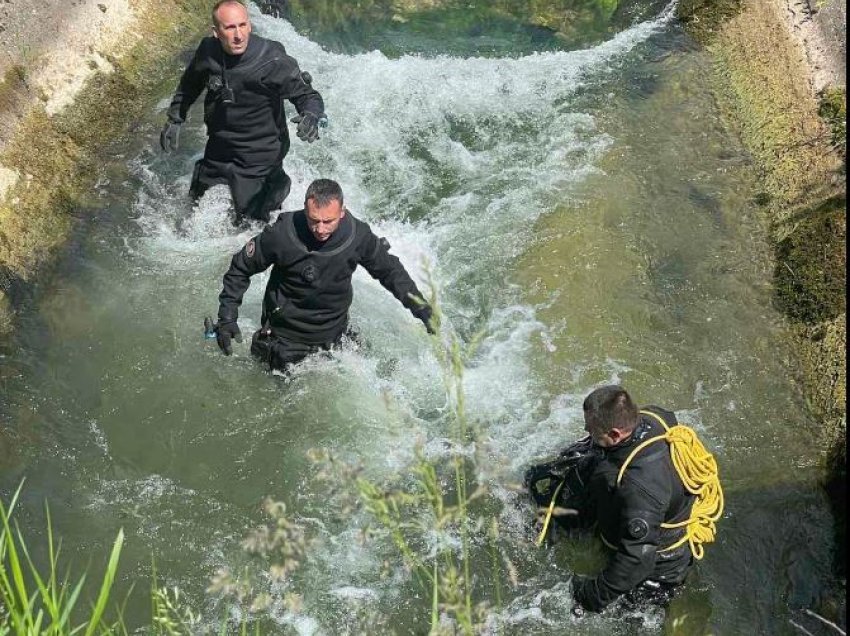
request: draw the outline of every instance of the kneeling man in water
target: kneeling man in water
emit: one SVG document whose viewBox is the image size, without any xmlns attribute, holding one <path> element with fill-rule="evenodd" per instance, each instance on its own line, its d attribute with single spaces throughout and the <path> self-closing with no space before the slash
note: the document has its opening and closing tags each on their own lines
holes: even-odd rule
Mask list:
<svg viewBox="0 0 850 636">
<path fill-rule="evenodd" d="M 703 544 L 715 539 L 715 524 L 723 513 L 723 496 L 715 461 L 690 428 L 678 422 L 674 412 L 655 406 L 637 407 L 623 387 L 611 385 L 598 388 L 589 394 L 583 404 L 586 438 L 565 449 L 556 460 L 530 468 L 525 480 L 537 505 L 548 510 L 539 543 L 543 540 L 555 507 L 574 513 L 562 517 L 566 529 L 596 529 L 609 552 L 608 563 L 595 578 L 573 578 L 574 614 L 580 615 L 584 611 L 600 612 L 623 595 L 626 607 L 638 608 L 647 604 L 666 606 L 684 580 L 694 560 L 703 557 Z"/>
<path fill-rule="evenodd" d="M 385 239 L 377 237 L 366 223 L 357 219 L 344 208 L 342 190 L 336 181 L 319 178 L 307 188 L 304 209 L 283 214 L 233 256 L 229 270 L 224 274 L 216 332 L 218 345 L 227 356 L 232 353 L 231 339 L 241 340 L 241 333 L 237 323 L 238 309 L 250 284 L 250 277 L 272 267 L 262 306 L 261 327 L 252 337 L 251 352 L 275 369 L 283 369 L 320 350 L 326 350 L 340 341 L 348 326 L 348 311 L 353 298 L 352 275 L 360 264 L 402 303 L 431 332 L 432 309 L 423 299 L 416 285 L 397 257 L 389 253 L 389 244 Z"/>
</svg>

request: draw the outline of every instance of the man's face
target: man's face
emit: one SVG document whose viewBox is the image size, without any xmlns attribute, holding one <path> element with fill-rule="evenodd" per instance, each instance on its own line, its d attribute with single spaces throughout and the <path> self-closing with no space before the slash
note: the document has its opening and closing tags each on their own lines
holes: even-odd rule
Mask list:
<svg viewBox="0 0 850 636">
<path fill-rule="evenodd" d="M 341 220 L 346 214 L 341 202 L 332 199 L 325 207 L 318 207 L 315 203 L 313 199 L 307 199 L 305 206 L 307 219 L 308 228 L 317 241 L 322 242 L 327 241 L 338 227 Z"/>
<path fill-rule="evenodd" d="M 585 413 L 585 430 L 591 437 L 595 445 L 604 448 L 612 447 L 624 439 L 616 428 L 608 432 L 604 432 L 598 427 L 593 425 L 589 418 Z"/>
<path fill-rule="evenodd" d="M 224 4 L 216 12 L 216 23 L 213 29 L 213 34 L 219 41 L 226 54 L 233 55 L 240 55 L 245 52 L 251 31 L 251 25 L 246 8 L 238 4 Z"/>
</svg>

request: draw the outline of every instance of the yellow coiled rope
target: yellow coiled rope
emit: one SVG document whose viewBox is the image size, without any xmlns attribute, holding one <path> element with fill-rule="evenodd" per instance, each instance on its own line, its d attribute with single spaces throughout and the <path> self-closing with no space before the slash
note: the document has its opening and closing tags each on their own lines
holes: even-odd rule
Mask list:
<svg viewBox="0 0 850 636">
<path fill-rule="evenodd" d="M 640 413 L 654 418 L 665 428 L 665 433 L 648 439 L 639 444 L 629 455 L 620 469 L 617 480 L 618 487 L 627 467 L 638 453 L 644 448 L 655 442 L 663 440 L 670 444 L 671 458 L 674 466 L 686 489 L 696 497 L 689 519 L 676 523 L 662 523 L 661 527 L 670 529 L 685 527 L 685 535 L 672 545 L 658 551 L 671 551 L 688 541 L 694 558 L 700 560 L 704 555 L 703 543 L 714 542 L 716 533 L 716 522 L 721 518 L 724 506 L 724 498 L 716 462 L 712 454 L 706 450 L 693 429 L 681 424 L 671 428 L 658 414 L 641 409 Z"/>
</svg>

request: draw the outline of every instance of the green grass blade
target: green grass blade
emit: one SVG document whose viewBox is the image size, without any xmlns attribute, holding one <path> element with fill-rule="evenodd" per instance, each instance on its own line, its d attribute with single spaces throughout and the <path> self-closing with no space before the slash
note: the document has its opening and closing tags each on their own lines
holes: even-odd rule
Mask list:
<svg viewBox="0 0 850 636">
<path fill-rule="evenodd" d="M 24 480 L 22 480 L 11 500 L 9 504 L 8 510 L 5 509 L 2 501 L 0 501 L 0 517 L 7 521 L 11 518 L 16 504 L 23 486 Z M 4 561 L 6 547 L 5 543 L 6 535 L 5 527 L 0 528 L 0 562 Z"/>
<path fill-rule="evenodd" d="M 44 617 L 44 613 L 42 609 L 39 609 L 37 616 L 32 628 L 32 634 L 41 634 L 41 624 Z"/>
<path fill-rule="evenodd" d="M 32 617 L 30 612 L 29 599 L 29 595 L 27 592 L 20 560 L 17 549 L 15 545 L 14 535 L 10 526 L 9 519 L 1 503 L 0 505 L 0 516 L 3 524 L 6 550 L 6 554 L 11 572 L 13 586 L 11 592 L 17 595 L 18 599 L 24 606 L 21 613 L 30 628 L 32 625 Z"/>
<path fill-rule="evenodd" d="M 54 599 L 49 588 L 40 575 L 37 568 L 32 559 L 19 526 L 15 523 L 21 552 L 24 556 L 29 567 L 30 573 L 38 589 L 38 593 L 41 597 L 42 605 L 47 611 L 54 623 L 58 616 L 58 607 L 53 604 Z M 30 608 L 35 608 L 36 594 L 34 593 L 30 601 Z M 51 569 L 53 568 L 53 564 L 51 564 Z M 34 633 L 38 633 L 37 629 Z"/>
<path fill-rule="evenodd" d="M 50 591 L 50 601 L 53 607 L 57 608 L 61 607 L 65 589 L 63 585 L 61 590 L 57 589 L 56 569 L 58 562 L 58 551 L 55 549 L 52 525 L 52 519 L 50 514 L 49 505 L 45 501 L 45 509 L 47 525 L 48 555 L 50 566 L 50 574 L 48 582 L 48 586 Z"/>
<path fill-rule="evenodd" d="M 124 539 L 123 529 L 121 529 L 116 537 L 98 597 L 86 631 L 84 636 L 92 636 L 99 625 L 101 621 L 108 601 L 110 596 L 111 589 L 113 584 Z"/>
<path fill-rule="evenodd" d="M 71 593 L 64 605 L 63 610 L 58 622 L 59 625 L 63 630 L 65 625 L 70 624 L 70 614 L 75 606 L 82 589 L 86 576 L 83 575 Z"/>
</svg>

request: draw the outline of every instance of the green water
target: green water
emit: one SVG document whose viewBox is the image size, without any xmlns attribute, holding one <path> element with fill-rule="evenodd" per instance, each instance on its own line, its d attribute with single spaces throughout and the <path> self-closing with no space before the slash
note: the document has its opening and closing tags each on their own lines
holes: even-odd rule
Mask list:
<svg viewBox="0 0 850 636">
<path fill-rule="evenodd" d="M 528 32 L 513 22 L 490 35 L 500 46 L 486 51 L 447 30 L 443 55 L 428 54 L 443 42 L 439 27 L 392 35 L 405 46 L 370 52 L 372 41 L 324 49 L 280 20 L 254 15 L 257 32 L 283 41 L 326 98 L 331 125 L 316 145 L 295 143 L 285 165 L 295 184 L 287 206 L 294 209 L 313 177 L 337 177 L 353 212 L 373 224 L 419 281 L 424 280 L 423 258 L 430 261 L 446 313 L 446 328 L 466 339 L 483 326 L 487 333 L 465 373 L 466 403 L 478 429 L 478 478 L 490 491 L 472 512 L 500 522 L 496 573 L 483 531 L 473 541 L 475 600 L 503 601 L 488 611 L 487 634 L 641 634 L 645 633 L 792 634 L 802 607 L 822 611 L 831 591 L 832 530 L 827 505 L 816 486 L 817 434 L 799 391 L 772 297 L 771 270 L 748 159 L 720 117 L 708 91 L 709 63 L 667 17 L 638 23 L 583 48 L 547 45 L 528 55 Z M 127 536 L 118 585 L 122 593 L 137 583 L 126 613 L 133 626 L 146 623 L 152 557 L 163 582 L 180 587 L 213 626 L 227 605 L 204 591 L 217 568 L 248 563 L 239 541 L 262 517 L 259 505 L 267 494 L 283 501 L 316 542 L 287 586 L 270 587 L 275 599 L 294 592 L 304 600 L 295 614 L 278 604 L 263 626 L 267 634 L 427 633 L 429 600 L 385 536 L 361 541 L 370 516 L 341 508 L 342 495 L 316 479 L 307 452 L 322 447 L 357 465 L 373 480 L 408 488 L 417 447 L 436 463 L 446 461 L 451 438 L 440 371 L 422 327 L 368 276 L 357 276 L 352 317 L 365 342 L 303 363 L 289 379 L 269 375 L 240 345 L 229 359 L 201 337 L 201 318 L 215 312 L 220 281 L 230 257 L 251 235 L 228 226 L 226 192 L 216 188 L 194 209 L 185 197 L 192 164 L 203 149 L 203 133 L 196 110 L 176 156 L 164 158 L 152 149 L 162 110 L 151 111 L 146 135 L 114 158 L 81 214 L 80 232 L 54 275 L 35 291 L 34 304 L 2 358 L 0 428 L 5 442 L 0 486 L 5 499 L 23 477 L 27 478 L 17 518 L 35 543 L 43 535 L 45 499 L 70 564 L 100 566 L 119 527 Z M 581 434 L 581 400 L 595 385 L 622 381 L 640 402 L 667 405 L 698 430 L 720 463 L 728 503 L 718 536 L 665 621 L 659 614 L 570 618 L 569 573 L 592 567 L 580 546 L 562 543 L 547 551 L 533 548 L 527 503 L 511 489 L 528 464 Z M 257 327 L 264 275 L 247 293 L 240 320 L 244 334 Z M 518 570 L 514 588 L 504 558 Z"/>
</svg>

